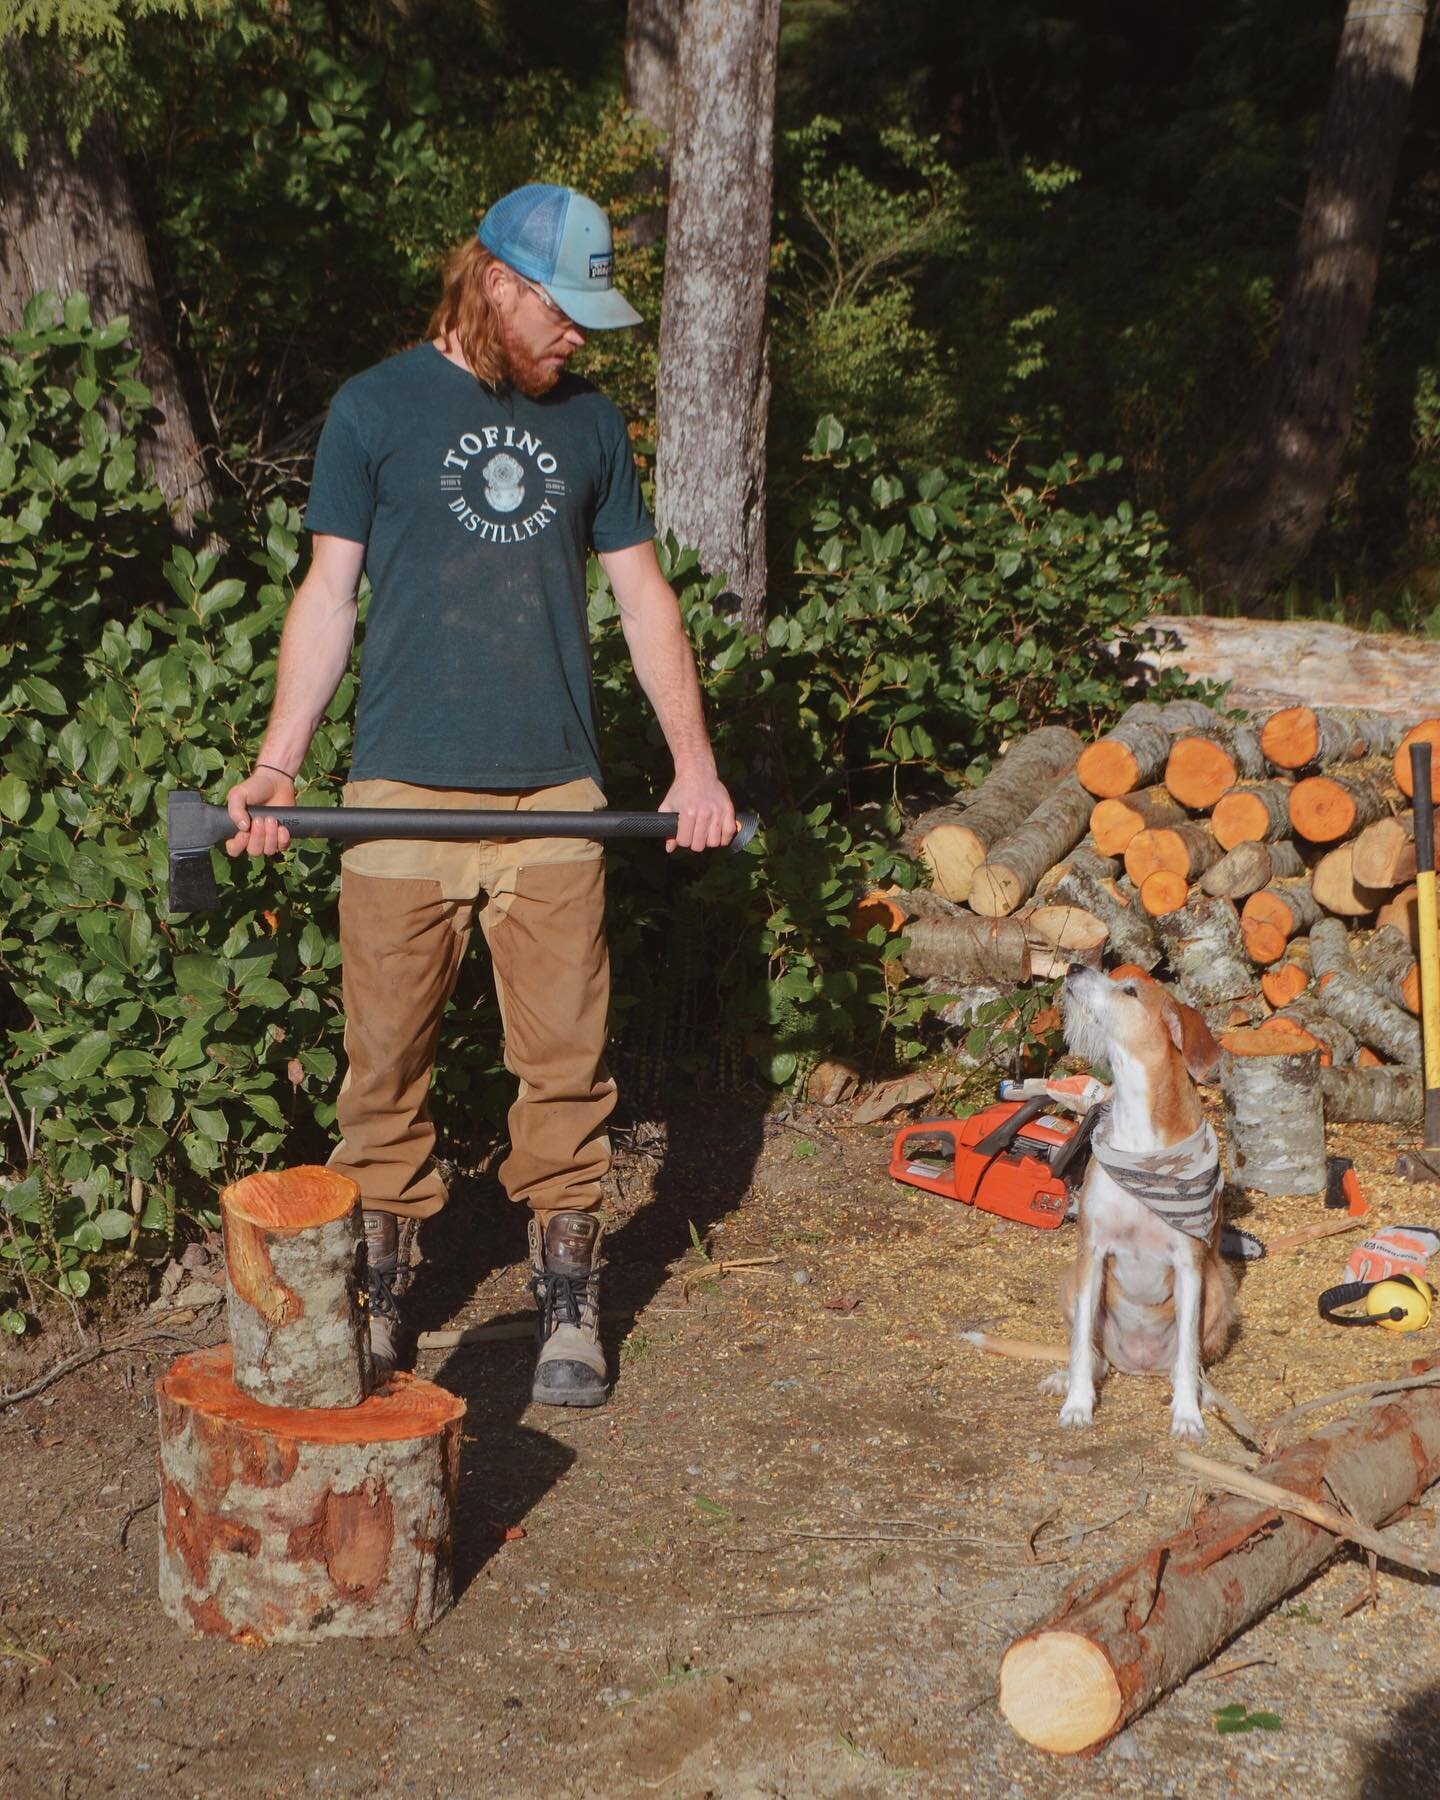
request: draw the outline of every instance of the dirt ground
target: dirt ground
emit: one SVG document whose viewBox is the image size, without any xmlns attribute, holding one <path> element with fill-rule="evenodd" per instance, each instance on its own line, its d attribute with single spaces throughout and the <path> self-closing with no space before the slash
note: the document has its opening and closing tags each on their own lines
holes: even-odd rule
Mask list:
<svg viewBox="0 0 1440 1800">
<path fill-rule="evenodd" d="M 1063 1432 L 1033 1366 L 981 1356 L 957 1336 L 965 1326 L 1053 1341 L 1061 1335 L 1055 1292 L 1073 1237 L 1007 1224 L 887 1180 L 888 1126 L 855 1127 L 838 1111 L 767 1112 L 755 1103 L 691 1104 L 626 1134 L 609 1204 L 608 1342 L 619 1378 L 609 1407 L 586 1416 L 529 1405 L 530 1345 L 511 1340 L 422 1355 L 419 1368 L 468 1401 L 454 1611 L 423 1640 L 256 1650 L 183 1636 L 156 1603 L 154 1379 L 176 1352 L 220 1334 L 216 1308 L 141 1350 L 106 1355 L 0 1417 L 0 1791 L 8 1796 L 468 1796 L 1387 1795 L 1440 1795 L 1440 1584 L 1381 1570 L 1377 1609 L 1342 1615 L 1368 1588 L 1365 1564 L 1346 1555 L 1093 1759 L 1057 1762 L 1017 1740 L 995 1705 L 1000 1653 L 1074 1584 L 1097 1579 L 1182 1522 L 1196 1491 L 1173 1465 L 1162 1383 L 1112 1378 L 1090 1433 Z M 1314 1294 L 1340 1275 L 1344 1238 L 1249 1267 L 1241 1289 L 1243 1332 L 1215 1380 L 1256 1421 L 1343 1383 L 1389 1375 L 1434 1340 L 1328 1328 L 1315 1317 Z M 424 1330 L 523 1314 L 522 1228 L 495 1187 L 477 1178 L 428 1231 L 410 1305 Z M 1341 1137 L 1383 1221 L 1433 1216 L 1437 1202 L 1386 1177 L 1398 1139 L 1370 1127 Z M 1317 1218 L 1318 1202 L 1261 1201 L 1241 1221 L 1266 1238 Z M 1279 1715 L 1281 1728 L 1221 1736 L 1213 1715 L 1231 1701 Z M 1440 1552 L 1434 1514 L 1423 1508 L 1400 1529 Z M 1209 1452 L 1234 1457 L 1241 1447 L 1216 1421 Z M 15 1386 L 39 1365 L 0 1363 L 0 1385 Z M 765 1256 L 775 1263 L 717 1275 L 723 1260 Z"/>
</svg>

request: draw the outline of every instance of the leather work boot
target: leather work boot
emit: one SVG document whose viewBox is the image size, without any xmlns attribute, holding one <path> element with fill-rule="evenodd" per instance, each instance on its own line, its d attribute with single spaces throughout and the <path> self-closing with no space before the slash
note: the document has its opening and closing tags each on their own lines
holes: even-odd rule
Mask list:
<svg viewBox="0 0 1440 1800">
<path fill-rule="evenodd" d="M 401 1319 L 395 1296 L 400 1270 L 400 1237 L 398 1220 L 393 1213 L 366 1209 L 362 1214 L 366 1244 L 368 1273 L 367 1309 L 372 1360 L 376 1382 L 385 1380 L 395 1369 L 399 1361 L 401 1337 Z"/>
<path fill-rule="evenodd" d="M 553 1214 L 543 1230 L 533 1216 L 528 1227 L 532 1272 L 530 1286 L 539 1306 L 539 1354 L 532 1389 L 532 1400 L 543 1404 L 586 1407 L 601 1405 L 607 1397 L 607 1374 L 604 1354 L 599 1342 L 599 1251 L 602 1229 L 597 1218 L 589 1212 L 570 1211 Z"/>
</svg>

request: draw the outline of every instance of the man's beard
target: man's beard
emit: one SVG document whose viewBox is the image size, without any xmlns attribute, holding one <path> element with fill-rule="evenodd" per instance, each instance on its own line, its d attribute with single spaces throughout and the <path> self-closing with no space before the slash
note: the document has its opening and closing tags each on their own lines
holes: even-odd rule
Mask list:
<svg viewBox="0 0 1440 1800">
<path fill-rule="evenodd" d="M 500 343 L 500 356 L 504 378 L 519 392 L 529 398 L 541 397 L 555 386 L 563 370 L 563 364 L 557 368 L 536 357 L 522 344 L 502 315 L 497 321 Z"/>
</svg>

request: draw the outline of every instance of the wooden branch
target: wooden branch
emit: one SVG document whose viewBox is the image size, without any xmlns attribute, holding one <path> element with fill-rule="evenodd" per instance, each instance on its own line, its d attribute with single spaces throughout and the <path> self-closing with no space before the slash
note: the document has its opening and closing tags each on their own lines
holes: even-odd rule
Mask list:
<svg viewBox="0 0 1440 1800">
<path fill-rule="evenodd" d="M 1013 919 L 984 919 L 959 911 L 953 918 L 915 918 L 905 925 L 906 947 L 899 958 L 907 973 L 918 978 L 932 977 L 962 981 L 987 980 L 1006 987 L 1028 983 L 1032 967 L 1031 946 L 1023 924 Z"/>
<path fill-rule="evenodd" d="M 1366 1069 L 1333 1067 L 1321 1070 L 1321 1087 L 1327 1117 L 1333 1121 L 1359 1123 L 1365 1122 L 1388 1123 L 1417 1127 L 1421 1125 L 1423 1113 L 1423 1083 L 1419 1070 L 1398 1068 Z"/>
<path fill-rule="evenodd" d="M 1285 839 L 1269 843 L 1246 840 L 1237 844 L 1201 875 L 1199 884 L 1205 894 L 1239 901 L 1273 881 L 1301 874 L 1305 866 L 1292 841 Z"/>
<path fill-rule="evenodd" d="M 1261 748 L 1272 766 L 1295 770 L 1309 767 L 1326 768 L 1372 755 L 1390 755 L 1401 733 L 1394 718 L 1364 708 L 1301 705 L 1278 710 L 1267 719 L 1260 733 Z"/>
<path fill-rule="evenodd" d="M 1000 1709 L 1019 1736 L 1043 1749 L 1064 1755 L 1097 1746 L 1169 1691 L 1327 1563 L 1343 1541 L 1332 1528 L 1298 1516 L 1292 1500 L 1326 1506 L 1325 1490 L 1343 1496 L 1352 1516 L 1343 1523 L 1371 1532 L 1403 1512 L 1440 1476 L 1440 1395 L 1424 1387 L 1370 1406 L 1284 1451 L 1255 1473 L 1284 1492 L 1286 1503 L 1229 1496 L 1204 1506 L 1190 1524 L 1085 1593 L 1071 1591 L 1053 1616 L 1010 1647 L 1001 1662 Z"/>
<path fill-rule="evenodd" d="M 1312 843 L 1334 844 L 1396 809 L 1398 803 L 1388 767 L 1379 760 L 1354 765 L 1348 772 L 1320 774 L 1297 781 L 1289 791 L 1288 807 L 1290 821 L 1296 834 Z"/>
<path fill-rule="evenodd" d="M 1257 730 L 1251 724 L 1228 722 L 1217 717 L 1200 732 L 1177 737 L 1165 766 L 1164 784 L 1177 800 L 1192 810 L 1209 810 L 1241 778 L 1259 778 L 1266 771 Z"/>
<path fill-rule="evenodd" d="M 1186 823 L 1187 814 L 1163 786 L 1153 786 L 1123 795 L 1096 801 L 1090 816 L 1090 832 L 1098 851 L 1111 856 L 1121 856 L 1137 832 L 1159 826 Z"/>
<path fill-rule="evenodd" d="M 1181 875 L 1187 882 L 1195 880 L 1222 858 L 1223 851 L 1208 826 L 1197 821 L 1190 821 L 1180 825 L 1142 830 L 1133 837 L 1124 854 L 1125 871 L 1137 888 L 1141 888 L 1147 876 L 1162 869 Z"/>
</svg>

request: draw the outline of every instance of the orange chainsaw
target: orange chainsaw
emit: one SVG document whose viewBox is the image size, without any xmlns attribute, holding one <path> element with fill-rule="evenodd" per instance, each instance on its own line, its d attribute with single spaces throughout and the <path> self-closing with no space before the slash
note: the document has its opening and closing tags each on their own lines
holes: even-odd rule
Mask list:
<svg viewBox="0 0 1440 1800">
<path fill-rule="evenodd" d="M 1086 1148 L 1100 1109 L 1092 1107 L 1076 1120 L 1057 1116 L 1054 1096 L 1043 1092 L 1024 1100 L 1003 1100 L 980 1109 L 967 1118 L 924 1121 L 904 1128 L 894 1138 L 888 1172 L 893 1179 L 976 1207 L 996 1215 L 1048 1230 L 1061 1225 L 1071 1201 L 1072 1181 L 1083 1172 Z"/>
</svg>

